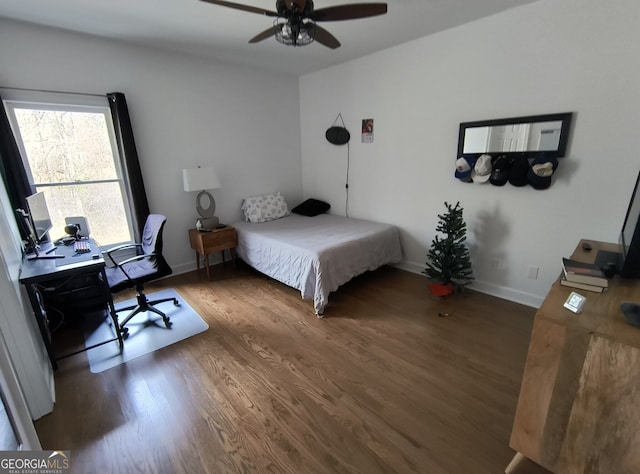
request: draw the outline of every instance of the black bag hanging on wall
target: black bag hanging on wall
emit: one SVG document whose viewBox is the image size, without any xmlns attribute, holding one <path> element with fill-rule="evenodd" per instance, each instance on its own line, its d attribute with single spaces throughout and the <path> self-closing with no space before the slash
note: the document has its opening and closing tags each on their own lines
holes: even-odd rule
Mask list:
<svg viewBox="0 0 640 474">
<path fill-rule="evenodd" d="M 349 131 L 345 128 L 343 120 L 340 113 L 339 113 L 337 117 L 332 126 L 328 128 L 325 134 L 326 139 L 331 143 L 335 145 L 343 145 L 348 143 L 350 139 L 350 135 Z M 335 126 L 339 118 L 342 123 L 342 126 Z"/>
</svg>

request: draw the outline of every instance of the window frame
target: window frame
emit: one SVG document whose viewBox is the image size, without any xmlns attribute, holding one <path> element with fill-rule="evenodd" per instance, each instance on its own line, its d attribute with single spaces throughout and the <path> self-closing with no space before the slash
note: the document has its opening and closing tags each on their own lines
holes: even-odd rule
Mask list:
<svg viewBox="0 0 640 474">
<path fill-rule="evenodd" d="M 133 227 L 132 210 L 128 197 L 128 190 L 129 184 L 121 162 L 110 108 L 107 96 L 70 93 L 0 89 L 3 98 L 2 102 L 18 148 L 21 156 L 23 166 L 30 184 L 34 188 L 42 188 L 91 184 L 118 183 L 122 198 L 126 222 L 131 237 L 130 241 L 115 242 L 100 246 L 105 249 L 119 245 L 133 242 L 135 231 Z M 17 109 L 30 109 L 34 110 L 97 113 L 104 116 L 110 146 L 116 174 L 115 178 L 54 183 L 35 183 L 15 111 Z"/>
</svg>

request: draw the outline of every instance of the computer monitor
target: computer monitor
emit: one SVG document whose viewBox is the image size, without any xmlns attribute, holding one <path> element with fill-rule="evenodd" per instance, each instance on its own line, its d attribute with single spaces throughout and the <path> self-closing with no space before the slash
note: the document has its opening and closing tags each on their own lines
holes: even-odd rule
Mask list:
<svg viewBox="0 0 640 474">
<path fill-rule="evenodd" d="M 620 235 L 619 241 L 621 245 L 622 253 L 622 264 L 619 272 L 622 277 L 633 278 L 640 278 L 640 174 L 639 172 L 632 194 Z"/>
<path fill-rule="evenodd" d="M 621 252 L 599 251 L 596 257 L 595 263 L 598 267 L 605 268 L 614 268 L 619 275 L 624 278 L 636 279 L 640 279 L 640 172 L 636 179 L 619 236 L 619 241 Z"/>
<path fill-rule="evenodd" d="M 33 228 L 36 244 L 40 244 L 44 240 L 48 232 L 52 227 L 52 223 L 45 197 L 43 192 L 38 192 L 27 197 L 26 200 L 28 206 L 28 210 Z"/>
<path fill-rule="evenodd" d="M 64 255 L 50 255 L 51 249 L 44 254 L 39 253 L 40 243 L 45 240 L 48 232 L 52 227 L 52 223 L 44 195 L 41 191 L 26 198 L 28 210 L 16 209 L 17 219 L 18 224 L 22 229 L 22 234 L 26 239 L 24 247 L 25 253 L 30 254 L 25 257 L 29 260 L 64 258 Z"/>
</svg>

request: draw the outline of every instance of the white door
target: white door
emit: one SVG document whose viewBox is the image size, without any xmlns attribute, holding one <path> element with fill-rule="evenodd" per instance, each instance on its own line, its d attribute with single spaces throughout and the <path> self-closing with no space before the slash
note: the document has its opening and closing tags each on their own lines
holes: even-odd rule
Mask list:
<svg viewBox="0 0 640 474">
<path fill-rule="evenodd" d="M 19 382 L 13 369 L 4 339 L 0 336 L 0 450 L 7 451 L 25 450 L 26 451 L 41 450 L 41 446 L 33 424 L 27 403 L 20 388 Z"/>
<path fill-rule="evenodd" d="M 9 355 L 9 361 L 18 381 L 32 419 L 37 419 L 52 411 L 55 397 L 53 371 L 24 287 L 18 282 L 21 259 L 21 254 L 17 227 L 4 185 L 0 179 L 0 253 L 0 333 Z"/>
<path fill-rule="evenodd" d="M 525 151 L 528 143 L 529 124 L 508 124 L 510 125 L 498 126 L 494 126 L 490 127 L 489 138 L 489 146 L 488 150 L 492 152 L 510 152 Z"/>
</svg>

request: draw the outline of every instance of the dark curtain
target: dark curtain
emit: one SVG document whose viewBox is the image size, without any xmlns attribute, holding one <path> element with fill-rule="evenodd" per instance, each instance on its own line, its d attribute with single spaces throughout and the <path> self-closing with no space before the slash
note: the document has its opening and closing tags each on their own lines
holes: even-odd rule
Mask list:
<svg viewBox="0 0 640 474">
<path fill-rule="evenodd" d="M 127 105 L 124 93 L 114 92 L 107 95 L 113 121 L 118 149 L 122 168 L 127 182 L 128 199 L 131 207 L 134 232 L 135 232 L 134 241 L 140 242 L 145 221 L 150 212 L 140 167 Z"/>
<path fill-rule="evenodd" d="M 29 182 L 16 141 L 9 123 L 1 96 L 0 99 L 0 171 L 12 208 L 15 209 L 19 208 L 26 209 L 26 205 L 25 198 L 35 192 Z M 23 239 L 27 237 L 24 227 L 19 225 L 20 232 Z"/>
</svg>

